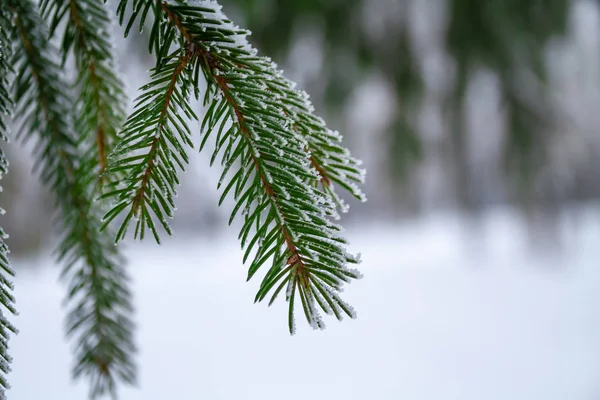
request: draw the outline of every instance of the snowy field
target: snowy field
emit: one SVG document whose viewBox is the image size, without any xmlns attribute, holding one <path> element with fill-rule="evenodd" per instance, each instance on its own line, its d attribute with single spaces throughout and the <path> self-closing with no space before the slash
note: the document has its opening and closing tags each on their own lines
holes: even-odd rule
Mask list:
<svg viewBox="0 0 600 400">
<path fill-rule="evenodd" d="M 600 214 L 588 212 L 571 216 L 579 225 L 569 225 L 571 218 L 563 221 L 561 251 L 557 246 L 534 255 L 519 224 L 508 214 L 490 214 L 481 228 L 460 225 L 455 217 L 440 216 L 394 227 L 377 224 L 349 230 L 353 250 L 362 252 L 364 279 L 348 286 L 344 297 L 356 307 L 360 318 L 339 323 L 329 318 L 327 331 L 317 332 L 300 322 L 297 336 L 288 336 L 283 298 L 270 309 L 265 304 L 253 305 L 253 298 L 260 279 L 247 284 L 234 229 L 214 239 L 177 237 L 161 247 L 136 244 L 128 247 L 134 277 L 139 327 L 140 388 L 120 391 L 122 400 L 204 399 L 209 400 L 351 399 L 398 400 L 600 400 Z M 87 398 L 85 385 L 73 385 L 69 379 L 70 357 L 68 345 L 63 340 L 61 302 L 64 290 L 56 282 L 57 268 L 26 268 L 17 281 L 20 334 L 10 342 L 15 359 L 11 382 L 10 400 L 54 399 L 71 400 Z M 48 261 L 22 260 L 16 263 L 39 263 Z"/>
</svg>

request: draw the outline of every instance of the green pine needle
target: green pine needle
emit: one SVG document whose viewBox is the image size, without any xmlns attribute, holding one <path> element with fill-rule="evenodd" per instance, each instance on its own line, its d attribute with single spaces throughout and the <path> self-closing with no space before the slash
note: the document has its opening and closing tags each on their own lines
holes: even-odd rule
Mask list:
<svg viewBox="0 0 600 400">
<path fill-rule="evenodd" d="M 187 161 L 186 145 L 191 145 L 190 132 L 185 121 L 175 119 L 176 111 L 182 109 L 188 118 L 194 119 L 187 87 L 198 97 L 201 77 L 208 85 L 203 97 L 206 110 L 201 126 L 201 150 L 211 136 L 215 144 L 211 165 L 219 158 L 225 169 L 218 184 L 224 188 L 219 205 L 227 196 L 233 196 L 235 203 L 229 223 L 239 216 L 245 220 L 239 235 L 245 252 L 243 261 L 250 260 L 248 280 L 269 261 L 269 267 L 256 298 L 259 302 L 275 287 L 271 303 L 286 284 L 289 304 L 290 333 L 294 333 L 294 301 L 297 292 L 308 322 L 316 329 L 324 328 L 319 309 L 340 319 L 344 313 L 354 318 L 354 310 L 337 296 L 344 283 L 360 277 L 360 273 L 348 266 L 359 262 L 358 258 L 347 253 L 345 240 L 340 234 L 342 228 L 331 221 L 338 217 L 336 204 L 347 209 L 333 188 L 337 184 L 362 201 L 366 199 L 356 184 L 364 181 L 364 172 L 341 144 L 341 136 L 327 128 L 323 120 L 316 116 L 306 93 L 297 90 L 267 58 L 258 56 L 246 39 L 248 32 L 237 27 L 222 14 L 217 3 L 208 1 L 135 1 L 121 0 L 118 10 L 121 23 L 130 4 L 133 11 L 126 25 L 126 35 L 138 19 L 141 27 L 150 10 L 155 14 L 148 45 L 158 59 L 150 84 L 142 88 L 142 94 L 122 133 L 107 173 L 125 171 L 128 177 L 125 184 L 117 185 L 102 196 L 114 199 L 114 206 L 105 217 L 107 224 L 123 213 L 124 218 L 116 240 L 122 239 L 131 221 L 137 219 L 135 236 L 141 236 L 148 226 L 158 240 L 155 226 L 159 224 L 170 234 L 166 218 L 172 218 L 177 174 Z M 174 45 L 179 49 L 169 53 Z"/>
<path fill-rule="evenodd" d="M 187 123 L 180 113 L 192 120 L 197 118 L 189 106 L 188 79 L 190 67 L 195 62 L 195 55 L 189 50 L 181 49 L 166 57 L 161 70 L 155 68 L 151 82 L 142 88 L 142 95 L 138 97 L 133 114 L 128 118 L 122 133 L 122 138 L 111 157 L 112 161 L 106 172 L 109 176 L 116 173 L 128 176 L 125 180 L 112 184 L 101 198 L 115 198 L 115 205 L 104 217 L 104 227 L 122 212 L 128 212 L 116 236 L 117 241 L 124 239 L 130 222 L 135 221 L 135 230 L 134 237 L 144 238 L 145 232 L 149 229 L 157 241 L 160 241 L 155 219 L 170 235 L 171 231 L 167 219 L 173 217 L 175 206 L 174 199 L 179 182 L 176 171 L 182 170 L 189 161 L 185 147 L 192 147 L 191 134 Z"/>
<path fill-rule="evenodd" d="M 285 288 L 290 332 L 295 333 L 295 304 L 300 304 L 310 325 L 319 330 L 325 327 L 321 314 L 355 317 L 355 311 L 338 296 L 344 284 L 362 276 L 350 266 L 359 262 L 359 257 L 347 253 L 340 226 L 331 221 L 348 209 L 335 191 L 338 185 L 360 200 L 366 200 L 357 185 L 365 179 L 359 163 L 341 144 L 342 138 L 315 115 L 307 94 L 295 88 L 268 58 L 260 57 L 246 40 L 248 32 L 232 24 L 213 1 L 121 0 L 116 11 L 127 36 L 137 22 L 141 28 L 151 19 L 148 47 L 157 59 L 148 84 L 142 87 L 132 114 L 125 119 L 125 94 L 116 70 L 110 38 L 110 19 L 103 0 L 40 0 L 39 9 L 32 0 L 6 0 L 0 12 L 0 139 L 6 139 L 6 118 L 16 104 L 16 121 L 23 121 L 16 138 L 35 140 L 35 170 L 56 196 L 60 242 L 55 254 L 63 266 L 61 278 L 67 285 L 67 336 L 73 339 L 75 356 L 74 378 L 88 377 L 91 398 L 116 394 L 117 382 L 136 382 L 131 296 L 124 262 L 112 240 L 122 241 L 134 221 L 134 238 L 143 239 L 148 232 L 160 242 L 159 226 L 170 235 L 169 219 L 173 217 L 179 176 L 189 161 L 188 151 L 194 146 L 190 122 L 199 120 L 189 102 L 202 98 L 206 108 L 200 129 L 202 150 L 211 137 L 215 144 L 209 165 L 219 162 L 224 167 L 217 187 L 222 190 L 219 206 L 229 197 L 235 201 L 229 222 L 243 218 L 239 234 L 244 263 L 248 262 L 248 281 L 261 270 L 266 270 L 255 300 L 260 302 L 268 296 L 270 306 Z M 8 312 L 15 313 L 7 246 L 0 227 L 0 302 Z M 10 359 L 7 346 L 9 332 L 17 332 L 0 310 L 0 399 L 4 398 Z M 61 77 L 70 54 L 74 56 L 76 75 L 74 85 L 66 85 Z M 0 149 L 0 177 L 6 172 L 8 163 Z M 61 48 L 56 50 L 47 36 L 59 36 Z M 113 232 L 109 225 L 120 219 L 120 228 Z M 112 200 L 110 210 L 102 209 L 107 203 L 96 199 Z"/>
</svg>

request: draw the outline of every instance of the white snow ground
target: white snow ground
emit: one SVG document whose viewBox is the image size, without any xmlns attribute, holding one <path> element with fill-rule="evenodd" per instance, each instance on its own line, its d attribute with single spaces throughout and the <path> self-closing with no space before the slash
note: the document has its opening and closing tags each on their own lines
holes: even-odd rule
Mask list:
<svg viewBox="0 0 600 400">
<path fill-rule="evenodd" d="M 563 229 L 563 253 L 546 251 L 542 256 L 532 254 L 517 222 L 509 214 L 495 213 L 486 218 L 484 227 L 477 232 L 462 228 L 455 217 L 437 217 L 396 227 L 377 225 L 349 231 L 353 249 L 363 252 L 364 279 L 348 286 L 344 296 L 358 309 L 359 320 L 329 321 L 326 332 L 313 331 L 303 322 L 296 337 L 287 335 L 283 298 L 274 307 L 252 304 L 259 278 L 247 284 L 234 229 L 216 239 L 176 238 L 163 246 L 129 245 L 138 308 L 140 388 L 121 390 L 121 400 L 205 399 L 266 400 L 294 399 L 454 400 L 591 400 L 600 398 L 600 214 L 580 213 L 578 228 Z M 53 399 L 64 400 L 86 399 L 86 385 L 72 385 L 69 375 L 71 356 L 62 335 L 62 287 L 56 283 L 57 268 L 24 269 L 17 281 L 20 335 L 10 341 L 14 360 L 9 396 L 11 400 Z M 465 242 L 463 237 L 480 237 L 479 242 Z"/>
</svg>

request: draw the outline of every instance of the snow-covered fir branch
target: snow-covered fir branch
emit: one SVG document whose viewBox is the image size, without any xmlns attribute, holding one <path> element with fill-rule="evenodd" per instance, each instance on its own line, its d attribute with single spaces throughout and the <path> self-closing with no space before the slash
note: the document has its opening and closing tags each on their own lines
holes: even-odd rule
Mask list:
<svg viewBox="0 0 600 400">
<path fill-rule="evenodd" d="M 142 26 L 150 8 L 155 13 L 149 44 L 158 60 L 151 83 L 145 86 L 136 109 L 129 120 L 109 170 L 126 170 L 131 178 L 124 184 L 104 195 L 116 199 L 113 208 L 107 215 L 107 222 L 124 212 L 125 216 L 118 239 L 122 238 L 131 220 L 137 218 L 135 237 L 149 227 L 156 236 L 155 226 L 160 224 L 169 232 L 165 217 L 171 217 L 174 206 L 172 201 L 177 183 L 176 164 L 162 162 L 162 158 L 186 161 L 185 149 L 190 133 L 185 124 L 172 118 L 165 124 L 166 111 L 171 107 L 188 110 L 187 115 L 192 116 L 187 92 L 177 93 L 174 88 L 190 86 L 198 98 L 201 78 L 209 84 L 203 96 L 206 111 L 202 124 L 202 149 L 210 136 L 216 144 L 211 163 L 220 156 L 224 170 L 219 183 L 223 190 L 220 204 L 230 194 L 236 201 L 230 220 L 243 215 L 244 223 L 239 235 L 245 252 L 244 261 L 251 258 L 248 280 L 267 262 L 271 263 L 256 298 L 259 302 L 272 290 L 271 304 L 284 287 L 288 288 L 286 295 L 289 305 L 289 330 L 295 332 L 294 313 L 295 301 L 299 298 L 307 320 L 313 328 L 325 328 L 318 309 L 341 318 L 343 313 L 355 318 L 355 311 L 337 295 L 344 283 L 360 277 L 360 272 L 348 266 L 359 260 L 347 252 L 340 226 L 332 222 L 337 216 L 336 204 L 347 210 L 334 188 L 337 184 L 361 200 L 366 199 L 356 184 L 364 181 L 364 172 L 341 144 L 341 136 L 327 128 L 324 121 L 315 115 L 307 94 L 295 88 L 270 59 L 259 56 L 246 39 L 249 32 L 240 28 L 227 19 L 218 3 L 211 1 L 123 1 L 118 5 L 122 22 L 127 5 L 131 3 L 133 11 L 126 30 L 130 30 L 138 18 Z M 181 64 L 173 63 L 173 54 L 178 54 Z M 156 167 L 156 154 L 163 156 Z M 175 45 L 180 49 L 170 53 Z"/>
</svg>

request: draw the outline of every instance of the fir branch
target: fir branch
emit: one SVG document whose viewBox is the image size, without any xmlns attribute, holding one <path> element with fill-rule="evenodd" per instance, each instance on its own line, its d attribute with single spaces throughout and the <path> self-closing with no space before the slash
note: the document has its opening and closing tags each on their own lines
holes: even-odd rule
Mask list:
<svg viewBox="0 0 600 400">
<path fill-rule="evenodd" d="M 197 119 L 188 104 L 189 98 L 186 80 L 189 68 L 196 56 L 193 47 L 187 47 L 176 51 L 167 57 L 162 69 L 155 68 L 151 82 L 140 89 L 144 92 L 138 99 L 133 113 L 128 119 L 121 135 L 122 139 L 111 156 L 114 160 L 108 169 L 106 174 L 123 173 L 128 177 L 124 182 L 111 185 L 112 189 L 102 196 L 116 198 L 115 206 L 105 215 L 105 226 L 128 207 L 129 211 L 116 236 L 117 241 L 125 237 L 129 223 L 134 217 L 137 221 L 134 237 L 143 239 L 146 230 L 150 229 L 156 240 L 160 241 L 156 226 L 152 219 L 157 218 L 164 229 L 171 234 L 167 218 L 172 218 L 175 206 L 176 187 L 179 183 L 176 172 L 177 167 L 182 171 L 189 160 L 184 147 L 192 147 L 191 136 L 187 123 L 178 112 L 182 111 L 189 119 Z"/>
<path fill-rule="evenodd" d="M 195 90 L 199 87 L 200 70 L 208 85 L 204 100 L 207 110 L 202 126 L 203 136 L 201 150 L 211 134 L 216 131 L 216 149 L 211 159 L 211 164 L 221 154 L 221 163 L 226 167 L 218 184 L 225 187 L 221 201 L 231 192 L 236 201 L 230 223 L 240 211 L 244 216 L 244 223 L 240 233 L 242 247 L 246 249 L 244 261 L 254 254 L 248 273 L 248 280 L 271 258 L 272 265 L 263 280 L 255 300 L 260 301 L 273 289 L 272 302 L 286 285 L 289 308 L 289 326 L 291 334 L 295 331 L 294 314 L 295 299 L 299 298 L 308 321 L 315 329 L 324 327 L 318 308 L 341 319 L 344 313 L 354 318 L 354 310 L 339 297 L 343 283 L 360 277 L 360 273 L 347 266 L 360 260 L 345 251 L 346 241 L 340 235 L 341 228 L 330 220 L 337 215 L 334 202 L 339 200 L 333 191 L 332 182 L 339 184 L 361 199 L 364 197 L 354 182 L 362 182 L 364 174 L 346 150 L 339 145 L 340 136 L 327 129 L 323 121 L 312 114 L 313 108 L 305 94 L 296 90 L 269 59 L 256 56 L 256 52 L 246 41 L 247 32 L 236 27 L 223 15 L 215 1 L 133 1 L 133 14 L 127 24 L 126 33 L 138 18 L 144 20 L 149 9 L 156 13 L 149 44 L 157 56 L 157 70 L 168 64 L 163 57 L 177 40 L 182 48 L 193 49 L 196 59 L 186 73 Z M 123 202 L 119 196 L 132 190 L 134 180 L 128 186 L 106 196 L 117 196 L 117 202 L 108 215 L 113 218 L 130 206 L 126 219 L 127 223 L 136 209 Z M 138 148 L 130 146 L 118 156 L 125 157 L 121 163 L 128 163 L 133 157 L 127 155 Z M 129 1 L 122 0 L 119 6 L 121 21 Z M 226 178 L 234 164 L 240 166 L 226 185 Z M 131 133 L 124 133 L 122 141 L 128 142 Z M 179 106 L 188 107 L 187 98 Z M 138 111 L 134 118 L 144 119 Z M 153 79 L 166 82 L 166 77 Z"/>
<path fill-rule="evenodd" d="M 67 335 L 75 339 L 76 364 L 73 370 L 74 377 L 88 376 L 91 381 L 91 397 L 114 392 L 116 381 L 134 382 L 135 370 L 132 359 L 134 351 L 131 316 L 132 309 L 127 277 L 122 265 L 123 261 L 117 252 L 110 235 L 100 231 L 100 214 L 88 195 L 85 175 L 79 173 L 81 168 L 76 139 L 71 128 L 71 108 L 67 86 L 60 80 L 60 69 L 53 57 L 55 50 L 47 40 L 47 33 L 35 5 L 29 0 L 8 0 L 9 7 L 16 12 L 15 24 L 18 36 L 15 63 L 18 74 L 13 84 L 19 117 L 24 121 L 20 134 L 37 138 L 37 169 L 41 169 L 41 179 L 51 187 L 55 194 L 60 216 L 61 239 L 57 252 L 59 261 L 65 263 L 61 277 L 68 285 L 67 302 L 69 306 L 67 321 Z"/>
<path fill-rule="evenodd" d="M 349 209 L 342 199 L 336 194 L 334 184 L 339 185 L 360 201 L 366 201 L 366 197 L 358 187 L 356 183 L 364 183 L 365 171 L 360 168 L 361 162 L 352 157 L 348 149 L 341 145 L 342 137 L 338 132 L 328 129 L 325 122 L 314 114 L 314 107 L 310 101 L 307 93 L 296 88 L 296 84 L 283 76 L 282 71 L 278 71 L 276 64 L 266 57 L 254 57 L 250 66 L 239 59 L 236 65 L 244 69 L 260 68 L 265 76 L 264 82 L 267 90 L 273 92 L 273 100 L 283 102 L 282 107 L 283 111 L 292 121 L 293 128 L 307 140 L 307 150 L 311 155 L 310 159 L 311 164 L 318 174 L 316 182 L 340 207 L 344 213 Z M 182 18 L 186 17 L 173 11 L 168 2 L 161 1 L 161 9 L 170 21 L 172 26 L 178 29 L 183 38 L 189 43 L 195 41 L 190 32 L 182 23 Z M 238 41 L 243 42 L 248 32 L 239 29 L 227 21 L 230 29 L 224 29 L 221 37 L 214 35 L 219 39 L 224 40 L 223 44 L 225 52 L 231 51 L 230 46 Z M 195 12 L 214 14 L 211 10 L 218 6 L 209 1 L 197 3 L 202 5 L 194 8 Z M 215 21 L 214 17 L 202 17 L 197 20 L 198 24 L 211 25 Z M 220 43 L 212 37 L 207 37 L 200 39 L 206 42 Z M 248 54 L 255 56 L 256 51 L 246 44 Z M 153 32 L 168 31 L 169 27 L 154 28 Z M 169 41 L 163 39 L 163 47 L 168 47 Z M 150 39 L 155 42 L 161 42 L 161 37 Z M 187 9 L 191 11 L 192 7 L 179 6 Z M 210 26 L 209 32 L 216 28 Z M 235 37 L 232 44 L 231 36 Z"/>
<path fill-rule="evenodd" d="M 0 310 L 0 400 L 4 400 L 6 396 L 5 391 L 10 387 L 6 377 L 10 370 L 11 357 L 8 351 L 8 342 L 10 333 L 16 334 L 16 328 L 9 322 L 5 313 L 16 314 L 14 306 L 15 300 L 13 293 L 13 286 L 8 277 L 14 276 L 14 272 L 11 266 L 8 256 L 9 250 L 5 242 L 8 236 L 0 227 L 0 303 L 5 308 Z M 9 33 L 12 29 L 11 24 L 12 16 L 10 10 L 3 7 L 0 11 L 0 139 L 8 142 L 6 118 L 10 115 L 13 106 L 10 94 L 8 75 L 11 71 L 9 60 L 11 53 L 11 42 Z M 4 153 L 0 148 L 0 178 L 8 172 L 8 161 Z M 0 214 L 4 214 L 4 210 L 0 209 Z"/>
<path fill-rule="evenodd" d="M 75 104 L 76 111 L 75 130 L 79 135 L 80 146 L 84 149 L 82 161 L 90 183 L 93 188 L 107 166 L 107 154 L 111 152 L 119 129 L 125 118 L 125 95 L 122 82 L 117 75 L 110 37 L 110 20 L 104 2 L 100 0 L 42 0 L 40 4 L 44 16 L 51 21 L 50 31 L 52 35 L 62 21 L 67 20 L 62 37 L 62 51 L 63 65 L 70 52 L 74 53 L 78 72 L 77 85 L 79 95 Z"/>
</svg>

